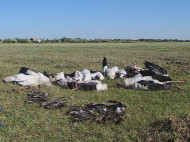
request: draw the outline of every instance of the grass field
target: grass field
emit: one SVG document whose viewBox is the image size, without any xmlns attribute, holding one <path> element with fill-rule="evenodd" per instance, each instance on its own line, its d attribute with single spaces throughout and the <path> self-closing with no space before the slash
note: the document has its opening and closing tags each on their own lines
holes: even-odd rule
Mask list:
<svg viewBox="0 0 190 142">
<path fill-rule="evenodd" d="M 154 121 L 167 119 L 172 113 L 180 117 L 185 115 L 190 112 L 190 43 L 169 42 L 167 43 L 142 43 L 110 43 L 88 44 L 0 44 L 0 74 L 13 75 L 18 73 L 19 69 L 23 66 L 42 72 L 45 70 L 50 73 L 57 73 L 63 71 L 68 73 L 85 68 L 102 71 L 102 65 L 101 63 L 104 56 L 108 58 L 108 65 L 122 68 L 135 63 L 143 67 L 143 61 L 145 60 L 159 64 L 168 70 L 170 77 L 174 80 L 183 80 L 187 82 L 183 84 L 175 84 L 184 88 L 183 92 L 175 89 L 164 91 L 141 91 L 127 90 L 116 87 L 115 82 L 122 82 L 122 78 L 111 81 L 106 78 L 103 82 L 108 84 L 109 90 L 99 92 L 93 91 L 89 92 L 81 91 L 72 92 L 55 85 L 50 88 L 41 88 L 41 90 L 49 92 L 50 98 L 57 98 L 62 97 L 68 105 L 59 110 L 46 110 L 40 107 L 39 104 L 27 104 L 25 93 L 31 90 L 21 90 L 17 85 L 9 83 L 6 84 L 2 82 L 4 75 L 0 79 L 0 107 L 5 109 L 0 113 L 4 118 L 0 120 L 5 126 L 0 128 L 0 141 L 60 141 L 102 141 L 106 142 L 115 141 L 142 141 L 138 134 L 146 130 Z M 120 101 L 127 105 L 127 112 L 122 123 L 117 126 L 111 123 L 101 124 L 97 124 L 89 121 L 78 123 L 71 123 L 68 116 L 64 113 L 73 105 L 83 105 L 92 102 L 101 103 L 107 100 L 115 100 Z M 181 137 L 180 135 L 175 137 Z"/>
</svg>

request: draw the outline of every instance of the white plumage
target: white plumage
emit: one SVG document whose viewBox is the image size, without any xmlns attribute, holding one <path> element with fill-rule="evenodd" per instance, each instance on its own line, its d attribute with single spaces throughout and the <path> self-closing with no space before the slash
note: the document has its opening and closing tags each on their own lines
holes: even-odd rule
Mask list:
<svg viewBox="0 0 190 142">
<path fill-rule="evenodd" d="M 51 84 L 50 79 L 41 73 L 39 72 L 37 73 L 33 71 L 29 70 L 27 70 L 25 74 L 21 73 L 17 74 L 13 76 L 9 76 L 4 79 L 5 82 L 17 82 L 19 85 L 24 86 L 35 86 L 42 85 L 51 86 Z"/>
<path fill-rule="evenodd" d="M 96 80 L 96 79 L 100 80 L 104 80 L 104 78 L 103 74 L 99 72 L 94 72 L 96 73 L 91 73 L 92 77 L 92 79 Z"/>
<path fill-rule="evenodd" d="M 65 77 L 64 72 L 59 72 L 61 73 L 58 73 L 54 75 L 49 75 L 49 78 L 51 82 L 55 82 L 61 79 L 65 79 Z"/>
<path fill-rule="evenodd" d="M 76 81 L 75 79 L 68 77 L 67 78 L 59 80 L 57 83 L 62 87 L 65 88 L 74 89 L 76 88 L 80 90 L 95 90 L 100 91 L 109 89 L 107 88 L 109 87 L 105 84 L 102 84 L 101 81 L 97 80 L 83 81 Z"/>
<path fill-rule="evenodd" d="M 146 90 L 164 90 L 171 89 L 172 85 L 172 83 L 177 82 L 182 82 L 180 81 L 171 81 L 173 80 L 169 77 L 168 76 L 167 71 L 161 67 L 155 64 L 145 61 L 144 63 L 146 67 L 146 69 L 138 68 L 135 66 L 129 66 L 125 69 L 127 72 L 126 78 L 124 79 L 125 85 L 119 84 L 118 82 L 118 85 L 123 87 L 126 88 L 131 88 L 135 90 L 141 89 Z M 178 87 L 177 87 L 175 88 L 182 89 Z"/>
<path fill-rule="evenodd" d="M 103 69 L 103 73 L 110 79 L 115 79 L 117 77 L 123 78 L 126 74 L 126 71 L 124 69 L 120 70 L 119 70 L 117 66 L 116 66 L 109 68 L 107 64 L 107 59 L 104 57 L 102 64 Z"/>
</svg>

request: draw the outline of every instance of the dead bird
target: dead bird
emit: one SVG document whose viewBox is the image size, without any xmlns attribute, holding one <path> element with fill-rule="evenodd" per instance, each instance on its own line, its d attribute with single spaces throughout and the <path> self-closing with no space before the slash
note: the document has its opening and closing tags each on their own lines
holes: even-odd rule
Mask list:
<svg viewBox="0 0 190 142">
<path fill-rule="evenodd" d="M 46 109 L 58 109 L 66 105 L 66 103 L 61 101 L 57 99 L 53 100 L 50 100 L 42 102 L 41 106 L 45 108 Z"/>
<path fill-rule="evenodd" d="M 110 105 L 106 104 L 96 104 L 94 103 L 86 104 L 85 107 L 79 106 L 75 106 L 68 110 L 66 114 L 68 115 L 69 114 L 71 115 L 71 119 L 73 122 L 78 121 L 82 121 L 89 120 L 93 121 L 97 123 L 104 123 L 108 121 L 110 121 L 116 124 L 119 124 L 123 119 L 120 117 L 123 116 L 126 112 L 126 105 L 125 105 L 120 102 L 115 101 L 111 100 L 110 101 L 106 101 L 106 103 L 111 103 Z"/>
<path fill-rule="evenodd" d="M 119 115 L 123 115 L 125 113 L 126 105 L 125 105 L 120 102 L 112 100 L 108 100 L 110 101 L 106 101 L 106 103 L 112 103 L 111 105 L 101 104 L 92 104 L 94 103 L 88 104 L 86 106 L 87 108 L 96 109 L 97 112 L 101 114 L 105 114 L 111 112 L 111 111 L 117 113 Z"/>
<path fill-rule="evenodd" d="M 48 77 L 47 77 L 43 74 L 40 72 L 36 72 L 25 67 L 22 67 L 19 72 L 18 74 L 11 76 L 9 76 L 5 77 L 3 81 L 6 82 L 10 82 L 14 83 L 15 82 L 21 86 L 33 86 L 44 85 L 49 87 L 52 86 L 50 81 Z"/>
<path fill-rule="evenodd" d="M 89 120 L 93 120 L 95 118 L 95 114 L 93 113 L 96 113 L 92 110 L 88 109 L 84 107 L 78 106 L 73 106 L 73 107 L 65 113 L 68 115 L 70 114 L 71 116 L 71 118 L 70 118 L 72 122 L 75 122 Z"/>
<path fill-rule="evenodd" d="M 112 103 L 111 105 L 101 104 L 88 104 L 87 107 L 96 109 L 97 113 L 99 113 L 99 115 L 93 120 L 97 123 L 105 123 L 107 121 L 111 121 L 116 124 L 118 124 L 122 121 L 124 120 L 120 117 L 126 113 L 126 105 L 122 104 L 121 102 L 110 100 L 111 101 L 106 101 L 106 103 Z"/>
<path fill-rule="evenodd" d="M 28 103 L 39 102 L 44 102 L 48 100 L 47 97 L 48 97 L 48 93 L 39 91 L 34 91 L 30 92 L 26 94 L 28 97 L 28 102 L 27 100 Z"/>
<path fill-rule="evenodd" d="M 115 124 L 119 124 L 122 120 L 123 122 L 123 118 L 121 118 L 121 116 L 114 112 L 111 112 L 107 113 L 105 115 L 99 114 L 93 121 L 97 123 L 104 123 L 108 121 L 110 121 L 114 123 Z"/>
</svg>

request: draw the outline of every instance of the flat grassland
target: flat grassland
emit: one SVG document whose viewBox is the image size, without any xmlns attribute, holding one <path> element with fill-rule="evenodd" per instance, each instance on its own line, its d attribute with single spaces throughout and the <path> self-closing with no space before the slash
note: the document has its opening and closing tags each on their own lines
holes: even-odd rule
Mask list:
<svg viewBox="0 0 190 142">
<path fill-rule="evenodd" d="M 166 119 L 171 115 L 183 116 L 190 112 L 190 43 L 180 42 L 155 43 L 138 42 L 136 43 L 113 43 L 59 44 L 0 44 L 0 74 L 2 75 L 0 78 L 0 108 L 4 108 L 0 115 L 4 117 L 0 121 L 6 126 L 0 128 L 0 141 L 102 141 L 106 142 L 115 141 L 140 141 L 139 133 L 145 131 L 153 122 Z M 28 100 L 25 94 L 30 90 L 23 90 L 15 84 L 7 83 L 3 83 L 3 78 L 7 75 L 12 75 L 17 74 L 20 68 L 24 66 L 39 72 L 47 71 L 49 73 L 57 73 L 63 71 L 66 73 L 70 73 L 76 70 L 80 70 L 85 68 L 102 71 L 102 60 L 104 56 L 108 58 L 108 65 L 113 66 L 118 66 L 120 69 L 135 63 L 143 67 L 143 62 L 146 60 L 160 65 L 167 69 L 170 77 L 174 80 L 184 80 L 186 83 L 174 85 L 184 88 L 184 91 L 180 91 L 174 88 L 164 91 L 141 91 L 127 90 L 117 87 L 114 82 L 123 82 L 122 79 L 111 80 L 105 79 L 103 82 L 108 84 L 109 90 L 97 92 L 95 91 L 71 91 L 54 85 L 50 88 L 41 88 L 41 90 L 49 92 L 49 98 L 62 98 L 68 105 L 58 110 L 48 110 L 44 109 L 37 104 L 28 104 L 24 101 Z M 113 124 L 109 122 L 104 124 L 98 124 L 89 121 L 85 122 L 73 123 L 69 122 L 69 117 L 64 113 L 73 105 L 82 105 L 93 102 L 101 103 L 106 100 L 115 100 L 120 101 L 127 105 L 127 112 L 122 123 L 118 125 Z"/>
</svg>

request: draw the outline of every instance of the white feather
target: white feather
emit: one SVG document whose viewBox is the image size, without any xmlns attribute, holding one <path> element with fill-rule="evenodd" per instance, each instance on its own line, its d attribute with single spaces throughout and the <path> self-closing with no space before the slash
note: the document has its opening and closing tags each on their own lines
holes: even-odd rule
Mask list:
<svg viewBox="0 0 190 142">
<path fill-rule="evenodd" d="M 16 82 L 20 85 L 25 86 L 31 86 L 44 85 L 51 86 L 51 83 L 48 77 L 47 77 L 41 73 L 39 72 L 40 73 L 36 73 L 32 71 L 31 71 L 29 75 L 22 74 L 22 73 L 14 75 L 15 76 L 10 76 L 5 78 L 4 81 L 7 82 Z"/>
</svg>

